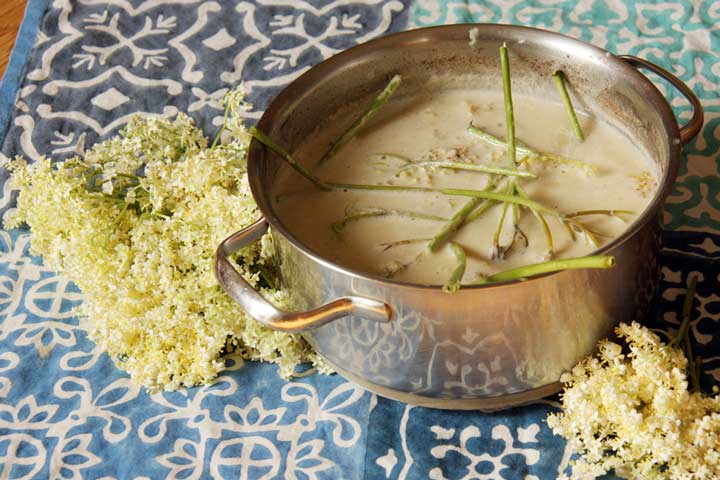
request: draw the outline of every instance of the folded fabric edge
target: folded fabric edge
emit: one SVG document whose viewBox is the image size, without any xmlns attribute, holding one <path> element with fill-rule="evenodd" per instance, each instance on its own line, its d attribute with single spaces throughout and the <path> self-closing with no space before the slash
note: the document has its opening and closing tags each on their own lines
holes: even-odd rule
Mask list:
<svg viewBox="0 0 720 480">
<path fill-rule="evenodd" d="M 15 99 L 25 74 L 31 51 L 35 43 L 40 23 L 43 18 L 51 0 L 28 0 L 23 18 L 18 31 L 8 65 L 0 83 L 0 144 L 4 143 L 9 121 L 13 110 Z"/>
</svg>

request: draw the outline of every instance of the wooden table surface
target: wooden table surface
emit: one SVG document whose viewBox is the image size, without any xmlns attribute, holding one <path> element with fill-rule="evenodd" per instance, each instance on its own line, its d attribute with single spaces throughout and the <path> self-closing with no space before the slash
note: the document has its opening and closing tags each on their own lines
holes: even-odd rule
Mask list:
<svg viewBox="0 0 720 480">
<path fill-rule="evenodd" d="M 0 75 L 4 74 L 8 62 L 19 26 L 22 20 L 26 4 L 26 0 L 0 0 Z"/>
</svg>

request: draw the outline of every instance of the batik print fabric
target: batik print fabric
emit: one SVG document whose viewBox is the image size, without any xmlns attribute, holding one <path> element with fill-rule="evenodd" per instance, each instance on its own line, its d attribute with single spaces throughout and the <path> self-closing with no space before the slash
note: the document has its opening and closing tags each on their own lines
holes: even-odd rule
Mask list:
<svg viewBox="0 0 720 480">
<path fill-rule="evenodd" d="M 720 382 L 720 287 L 720 159 L 717 154 L 720 141 L 720 6 L 715 2 L 528 1 L 268 0 L 226 2 L 219 0 L 33 0 L 18 45 L 25 45 L 0 90 L 0 99 L 13 99 L 5 108 L 0 166 L 19 153 L 32 161 L 45 154 L 58 159 L 81 153 L 88 145 L 112 135 L 134 114 L 169 116 L 185 110 L 212 136 L 222 122 L 221 96 L 242 80 L 255 107 L 248 115 L 253 122 L 284 85 L 322 59 L 370 38 L 411 27 L 470 21 L 524 24 L 562 32 L 616 52 L 639 55 L 675 72 L 701 97 L 707 112 L 702 134 L 688 146 L 677 184 L 665 210 L 666 228 L 661 290 L 649 321 L 675 327 L 688 274 L 700 274 L 692 334 L 703 363 L 705 384 Z M 211 386 L 151 395 L 134 385 L 89 339 L 72 311 L 83 299 L 75 286 L 28 254 L 28 231 L 0 231 L 0 479 L 69 478 L 138 479 L 174 478 L 313 479 L 552 479 L 567 468 L 569 454 L 563 441 L 552 434 L 542 419 L 557 405 L 550 400 L 500 413 L 450 412 L 410 406 L 372 395 L 335 376 L 308 375 L 286 383 L 278 378 L 273 366 L 228 359 L 228 370 Z M 670 86 L 658 84 L 682 122 L 690 117 L 689 107 Z M 13 207 L 4 167 L 0 171 L 0 215 Z"/>
</svg>

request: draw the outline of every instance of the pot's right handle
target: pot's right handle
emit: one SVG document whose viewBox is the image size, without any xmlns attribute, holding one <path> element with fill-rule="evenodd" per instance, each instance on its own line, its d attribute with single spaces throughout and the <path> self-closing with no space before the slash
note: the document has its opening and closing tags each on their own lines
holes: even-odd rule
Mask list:
<svg viewBox="0 0 720 480">
<path fill-rule="evenodd" d="M 302 332 L 316 328 L 347 315 L 354 315 L 371 320 L 385 322 L 390 321 L 392 317 L 392 310 L 386 303 L 365 297 L 351 296 L 338 298 L 315 309 L 304 312 L 285 312 L 278 309 L 258 293 L 241 275 L 233 266 L 227 256 L 260 239 L 269 228 L 265 219 L 261 218 L 253 224 L 235 233 L 226 239 L 218 246 L 215 257 L 215 275 L 223 289 L 253 318 L 271 329 L 291 333 Z"/>
<path fill-rule="evenodd" d="M 693 109 L 693 115 L 689 122 L 680 128 L 680 141 L 684 146 L 688 143 L 699 133 L 702 128 L 704 119 L 703 108 L 700 101 L 691 89 L 681 80 L 673 74 L 661 67 L 644 59 L 630 55 L 618 55 L 618 58 L 624 60 L 636 68 L 642 67 L 652 71 L 666 80 L 670 83 L 682 93 L 691 105 Z"/>
</svg>

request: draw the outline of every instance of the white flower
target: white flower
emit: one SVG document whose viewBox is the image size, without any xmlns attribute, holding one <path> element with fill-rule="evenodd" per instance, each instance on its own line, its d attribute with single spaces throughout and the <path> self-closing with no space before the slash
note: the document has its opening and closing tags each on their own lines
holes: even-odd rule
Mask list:
<svg viewBox="0 0 720 480">
<path fill-rule="evenodd" d="M 136 381 L 154 389 L 173 389 L 211 381 L 225 366 L 220 354 L 236 350 L 245 358 L 279 363 L 281 376 L 291 376 L 297 363 L 320 360 L 301 337 L 270 331 L 247 316 L 218 286 L 212 270 L 215 247 L 230 233 L 256 220 L 257 210 L 247 183 L 245 155 L 249 137 L 238 115 L 247 108 L 240 89 L 228 94 L 231 143 L 210 150 L 207 140 L 187 115 L 180 114 L 172 121 L 156 118 L 134 118 L 118 136 L 93 146 L 83 158 L 73 158 L 54 167 L 46 157 L 29 167 L 22 158 L 9 162 L 14 186 L 20 190 L 17 211 L 6 226 L 29 225 L 32 232 L 32 252 L 43 256 L 46 264 L 70 277 L 84 293 L 83 313 L 93 322 L 92 338 Z M 247 279 L 257 287 L 259 266 L 272 261 L 269 237 L 239 255 Z M 283 292 L 265 289 L 261 292 L 282 308 L 292 308 L 290 297 Z M 99 191 L 88 191 L 88 173 L 106 180 Z"/>
<path fill-rule="evenodd" d="M 113 185 L 112 181 L 108 180 L 110 181 L 105 181 L 102 185 L 102 191 L 107 195 L 112 195 L 113 193 Z"/>
<path fill-rule="evenodd" d="M 562 377 L 561 381 L 566 384 L 562 397 L 563 412 L 549 415 L 547 421 L 555 433 L 566 438 L 572 449 L 581 456 L 572 462 L 572 478 L 582 479 L 595 478 L 614 469 L 617 474 L 636 479 L 720 479 L 720 399 L 689 392 L 685 370 L 688 362 L 682 351 L 663 344 L 657 335 L 636 323 L 619 325 L 616 334 L 627 341 L 629 353 L 624 355 L 621 345 L 606 340 L 600 341 L 598 356 L 587 358 Z"/>
</svg>

